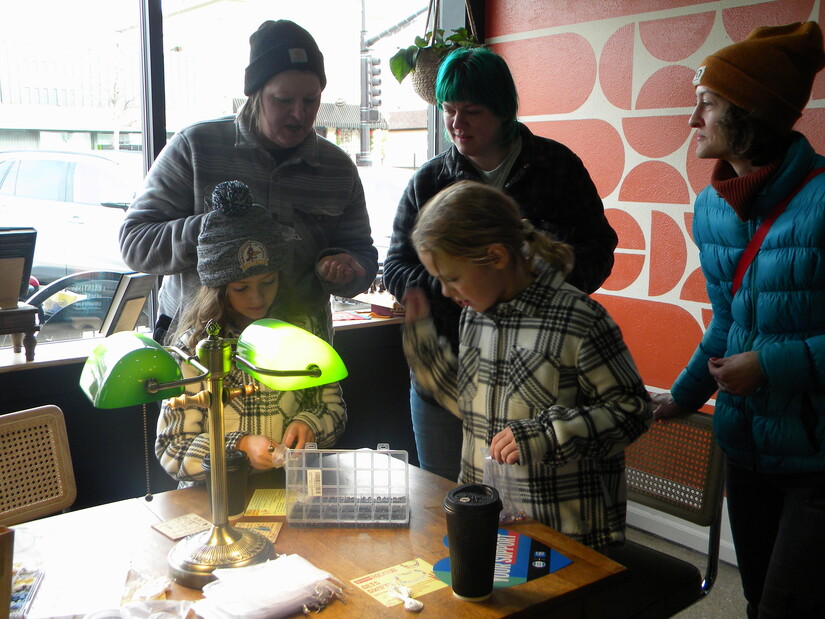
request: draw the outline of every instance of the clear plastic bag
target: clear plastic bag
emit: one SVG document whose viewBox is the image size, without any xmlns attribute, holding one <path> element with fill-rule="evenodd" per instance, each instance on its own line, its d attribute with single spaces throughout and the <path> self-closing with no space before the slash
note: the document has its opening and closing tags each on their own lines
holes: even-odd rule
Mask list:
<svg viewBox="0 0 825 619">
<path fill-rule="evenodd" d="M 272 463 L 273 467 L 278 468 L 284 468 L 287 450 L 287 448 L 281 443 L 272 447 Z"/>
<path fill-rule="evenodd" d="M 293 554 L 280 556 L 264 563 L 242 567 L 215 570 L 216 580 L 209 583 L 203 588 L 204 599 L 196 602 L 192 609 L 204 619 L 278 619 L 303 612 L 318 611 L 338 599 L 343 600 L 343 590 L 331 574 L 319 569 L 301 557 Z"/>
<path fill-rule="evenodd" d="M 514 465 L 500 464 L 491 457 L 488 448 L 482 448 L 483 464 L 483 483 L 493 487 L 498 491 L 503 506 L 500 516 L 500 523 L 506 523 L 524 520 L 526 516 L 523 510 L 518 507 L 509 490 L 515 486 Z"/>
<path fill-rule="evenodd" d="M 147 600 L 145 601 L 135 601 L 126 603 L 121 607 L 120 612 L 122 619 L 184 619 L 188 614 L 193 602 L 189 601 L 155 600 Z"/>
</svg>

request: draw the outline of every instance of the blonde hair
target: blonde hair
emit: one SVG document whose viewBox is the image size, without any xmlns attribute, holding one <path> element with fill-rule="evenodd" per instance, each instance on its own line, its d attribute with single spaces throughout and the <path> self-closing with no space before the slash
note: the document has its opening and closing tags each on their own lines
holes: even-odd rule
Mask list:
<svg viewBox="0 0 825 619">
<path fill-rule="evenodd" d="M 451 256 L 480 264 L 490 261 L 489 247 L 494 244 L 502 244 L 514 258 L 524 260 L 529 268 L 534 267 L 537 256 L 567 275 L 573 268 L 573 251 L 569 245 L 551 239 L 535 229 L 530 221 L 522 218 L 518 205 L 513 199 L 494 187 L 479 182 L 464 180 L 445 188 L 428 201 L 420 213 L 412 232 L 412 243 L 418 253 L 439 251 Z"/>
<path fill-rule="evenodd" d="M 245 122 L 255 137 L 260 141 L 263 136 L 260 126 L 260 117 L 263 106 L 263 89 L 261 88 L 251 94 L 238 113 L 240 118 Z"/>
<path fill-rule="evenodd" d="M 173 333 L 165 339 L 166 343 L 176 345 L 180 342 L 193 352 L 199 340 L 206 337 L 205 328 L 210 319 L 215 321 L 222 327 L 219 335 L 224 336 L 238 325 L 233 324 L 232 316 L 233 312 L 230 306 L 227 290 L 231 282 L 219 287 L 200 286 L 192 299 L 187 301 Z M 295 299 L 292 288 L 279 270 L 278 292 L 267 313 L 267 317 L 277 317 L 288 322 L 299 322 L 307 313 Z"/>
</svg>

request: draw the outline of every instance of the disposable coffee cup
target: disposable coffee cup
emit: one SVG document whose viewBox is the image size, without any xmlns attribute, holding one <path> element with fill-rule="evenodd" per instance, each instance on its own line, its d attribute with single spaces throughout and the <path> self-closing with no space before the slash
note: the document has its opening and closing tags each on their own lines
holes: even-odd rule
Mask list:
<svg viewBox="0 0 825 619">
<path fill-rule="evenodd" d="M 443 506 L 446 516 L 452 589 L 457 598 L 467 601 L 484 601 L 492 594 L 499 521 L 499 516 L 502 509 L 502 502 L 496 489 L 488 485 L 471 483 L 462 485 L 448 492 L 444 500 Z"/>
<path fill-rule="evenodd" d="M 226 449 L 226 464 L 227 482 L 226 486 L 227 498 L 227 514 L 230 519 L 237 518 L 243 515 L 246 507 L 247 481 L 251 465 L 246 452 L 235 449 Z M 212 494 L 211 483 L 211 472 L 210 458 L 207 454 L 202 463 L 203 470 L 206 474 L 206 486 L 211 501 Z"/>
</svg>

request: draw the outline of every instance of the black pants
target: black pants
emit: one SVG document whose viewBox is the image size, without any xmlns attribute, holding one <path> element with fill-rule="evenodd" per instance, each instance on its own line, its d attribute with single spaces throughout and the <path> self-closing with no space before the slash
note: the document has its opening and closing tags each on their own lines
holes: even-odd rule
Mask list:
<svg viewBox="0 0 825 619">
<path fill-rule="evenodd" d="M 750 471 L 729 462 L 727 466 L 726 484 L 728 507 L 735 550 L 745 596 L 748 603 L 747 615 L 750 619 L 799 618 L 825 618 L 825 473 L 767 474 Z"/>
</svg>

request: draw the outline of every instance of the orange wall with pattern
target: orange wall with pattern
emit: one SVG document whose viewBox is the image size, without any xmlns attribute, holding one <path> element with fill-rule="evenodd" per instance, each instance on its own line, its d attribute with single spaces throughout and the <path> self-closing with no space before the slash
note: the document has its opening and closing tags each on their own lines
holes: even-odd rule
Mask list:
<svg viewBox="0 0 825 619">
<path fill-rule="evenodd" d="M 619 325 L 646 383 L 653 390 L 666 390 L 686 364 L 712 316 L 696 251 L 691 239 L 692 202 L 708 181 L 713 162 L 698 160 L 688 121 L 695 100 L 691 79 L 704 57 L 724 46 L 743 39 L 754 27 L 810 20 L 825 24 L 825 0 L 719 1 L 681 0 L 486 0 L 486 41 L 508 61 L 520 94 L 519 118 L 535 133 L 564 143 L 583 159 L 603 199 L 608 218 L 620 236 L 613 273 L 595 296 L 610 312 Z M 825 153 L 825 71 L 815 81 L 811 102 L 795 127 L 809 138 L 818 152 Z"/>
</svg>

